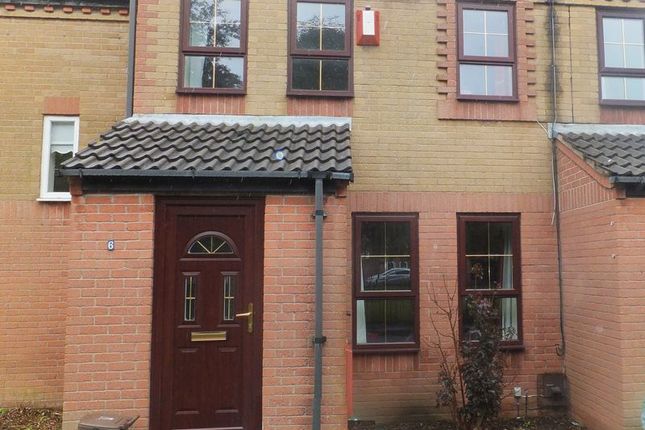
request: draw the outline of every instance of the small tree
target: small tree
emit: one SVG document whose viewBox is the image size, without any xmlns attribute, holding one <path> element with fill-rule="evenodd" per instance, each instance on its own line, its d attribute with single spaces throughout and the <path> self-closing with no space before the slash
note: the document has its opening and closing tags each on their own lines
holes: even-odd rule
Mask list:
<svg viewBox="0 0 645 430">
<path fill-rule="evenodd" d="M 453 419 L 459 430 L 485 429 L 496 419 L 500 411 L 503 393 L 503 380 L 504 360 L 499 348 L 502 338 L 509 338 L 508 333 L 503 333 L 497 322 L 498 313 L 491 298 L 472 296 L 465 298 L 463 304 L 465 312 L 472 318 L 472 328 L 473 338 L 460 341 L 459 324 L 455 299 L 456 293 L 449 292 L 444 282 L 447 298 L 447 302 L 441 303 L 434 292 L 432 300 L 440 317 L 448 322 L 449 331 L 441 330 L 435 317 L 430 318 L 437 340 L 432 342 L 439 352 L 440 357 L 439 386 L 437 393 L 437 404 L 449 408 Z"/>
</svg>

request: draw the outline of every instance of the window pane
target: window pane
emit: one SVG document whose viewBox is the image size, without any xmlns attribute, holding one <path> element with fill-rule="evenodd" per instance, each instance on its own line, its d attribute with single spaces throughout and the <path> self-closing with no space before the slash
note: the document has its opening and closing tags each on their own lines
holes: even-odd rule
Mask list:
<svg viewBox="0 0 645 430">
<path fill-rule="evenodd" d="M 298 49 L 308 49 L 317 50 L 321 49 L 321 5 L 316 3 L 305 3 L 299 2 L 297 5 L 297 23 L 296 44 Z"/>
<path fill-rule="evenodd" d="M 345 50 L 345 5 L 331 4 L 305 3 L 297 3 L 297 22 L 296 45 L 299 49 L 322 50 Z"/>
<path fill-rule="evenodd" d="M 487 95 L 494 96 L 512 96 L 513 92 L 512 71 L 512 67 L 508 66 L 486 66 Z"/>
<path fill-rule="evenodd" d="M 463 9 L 463 22 L 464 32 L 485 33 L 485 16 L 484 11 L 475 10 L 471 10 Z"/>
<path fill-rule="evenodd" d="M 215 88 L 230 88 L 239 89 L 243 87 L 244 67 L 244 58 L 240 57 L 217 57 L 215 64 Z"/>
<path fill-rule="evenodd" d="M 508 35 L 508 13 L 504 11 L 486 11 L 486 31 L 488 34 L 493 33 L 503 35 Z"/>
<path fill-rule="evenodd" d="M 602 91 L 602 98 L 604 99 L 625 100 L 625 89 L 624 87 L 625 83 L 623 78 L 619 77 L 602 77 L 601 81 Z"/>
<path fill-rule="evenodd" d="M 322 33 L 322 50 L 334 50 L 341 51 L 345 49 L 345 32 L 344 28 L 323 28 Z"/>
<path fill-rule="evenodd" d="M 71 148 L 69 148 L 69 152 L 52 152 L 50 160 L 50 171 L 49 192 L 69 192 L 69 185 L 66 177 L 58 176 L 55 173 L 56 169 L 59 169 L 62 163 L 72 158 L 73 153 Z"/>
<path fill-rule="evenodd" d="M 221 57 L 185 56 L 184 86 L 188 88 L 221 88 L 238 89 L 243 87 L 244 81 L 244 57 Z M 215 76 L 213 76 L 213 65 L 215 69 Z"/>
<path fill-rule="evenodd" d="M 369 299 L 365 300 L 357 300 L 357 313 L 356 317 L 357 329 L 357 344 L 379 344 L 397 342 L 414 342 L 414 319 L 413 300 L 409 299 Z"/>
<path fill-rule="evenodd" d="M 644 42 L 643 21 L 642 19 L 622 19 L 623 26 L 624 42 L 630 44 L 637 44 L 642 46 Z"/>
<path fill-rule="evenodd" d="M 481 65 L 464 65 L 460 65 L 460 94 L 465 95 L 486 95 L 485 66 Z"/>
<path fill-rule="evenodd" d="M 616 18 L 603 18 L 603 38 L 605 43 L 623 43 L 621 20 Z"/>
<path fill-rule="evenodd" d="M 485 289 L 491 289 L 490 277 L 489 256 L 482 256 L 480 257 L 466 257 L 466 289 L 470 290 Z"/>
<path fill-rule="evenodd" d="M 485 45 L 485 37 L 480 34 L 464 34 L 464 50 L 463 54 L 469 56 L 486 56 Z"/>
<path fill-rule="evenodd" d="M 643 45 L 638 46 L 636 45 L 626 45 L 625 48 L 625 54 L 626 62 L 625 67 L 630 68 L 645 68 L 645 49 Z"/>
<path fill-rule="evenodd" d="M 322 4 L 323 18 L 323 27 L 328 28 L 336 28 L 345 29 L 345 5 L 341 4 Z"/>
<path fill-rule="evenodd" d="M 508 222 L 492 222 L 488 223 L 490 235 L 490 254 L 498 254 L 509 255 L 513 253 L 512 244 L 512 223 Z"/>
<path fill-rule="evenodd" d="M 410 276 L 410 257 L 361 257 L 361 276 L 362 282 L 361 291 L 411 291 Z"/>
<path fill-rule="evenodd" d="M 623 45 L 615 44 L 605 44 L 604 47 L 605 67 L 615 67 L 620 68 L 625 67 L 624 53 L 623 49 Z"/>
<path fill-rule="evenodd" d="M 490 35 L 490 34 L 486 36 L 486 55 L 493 57 L 509 57 L 509 49 L 508 36 L 502 35 Z"/>
<path fill-rule="evenodd" d="M 513 297 L 493 298 L 493 305 L 497 314 L 495 323 L 500 329 L 502 340 L 511 341 L 518 339 L 519 331 L 518 319 L 517 298 Z M 462 338 L 465 340 L 479 340 L 479 332 L 474 325 L 474 315 L 470 313 L 468 307 L 462 303 Z"/>
<path fill-rule="evenodd" d="M 349 78 L 349 60 L 322 60 L 322 90 L 344 91 L 348 90 L 349 84 L 348 80 Z"/>
<path fill-rule="evenodd" d="M 217 47 L 238 48 L 240 47 L 241 31 L 241 24 L 221 24 L 217 26 L 217 36 L 216 45 Z"/>
<path fill-rule="evenodd" d="M 320 60 L 314 59 L 294 58 L 292 61 L 292 89 L 313 90 L 318 90 L 320 87 Z"/>
<path fill-rule="evenodd" d="M 513 260 L 512 256 L 492 256 L 489 258 L 490 280 L 490 289 L 513 289 Z"/>
<path fill-rule="evenodd" d="M 217 0 L 217 23 L 220 24 L 226 23 L 239 24 L 241 21 L 241 0 Z"/>
<path fill-rule="evenodd" d="M 411 291 L 410 274 L 411 261 L 410 252 L 410 224 L 406 222 L 363 222 L 361 226 L 361 278 L 362 282 L 361 291 Z"/>
<path fill-rule="evenodd" d="M 212 58 L 200 56 L 185 56 L 184 86 L 188 88 L 213 88 L 213 67 L 211 59 Z"/>
<path fill-rule="evenodd" d="M 499 318 L 499 325 L 502 332 L 502 339 L 509 341 L 518 339 L 519 332 L 518 319 L 517 298 L 496 298 L 494 301 L 494 305 L 498 312 Z"/>
<path fill-rule="evenodd" d="M 224 275 L 223 294 L 223 321 L 233 321 L 235 318 L 235 306 L 236 284 L 236 277 L 232 275 Z"/>
<path fill-rule="evenodd" d="M 466 238 L 465 250 L 467 255 L 488 255 L 488 222 L 465 222 Z"/>
<path fill-rule="evenodd" d="M 321 49 L 320 28 L 302 27 L 297 27 L 296 42 L 297 48 L 302 49 L 317 50 Z"/>
<path fill-rule="evenodd" d="M 190 8 L 190 31 L 189 44 L 192 46 L 213 46 L 213 38 L 214 32 L 213 28 L 214 20 L 215 8 L 212 0 L 192 0 Z"/>
<path fill-rule="evenodd" d="M 52 145 L 61 144 L 73 144 L 75 137 L 75 126 L 73 122 L 61 121 L 52 121 L 51 123 L 50 138 Z"/>
<path fill-rule="evenodd" d="M 626 78 L 626 98 L 629 100 L 645 100 L 645 78 Z"/>
</svg>

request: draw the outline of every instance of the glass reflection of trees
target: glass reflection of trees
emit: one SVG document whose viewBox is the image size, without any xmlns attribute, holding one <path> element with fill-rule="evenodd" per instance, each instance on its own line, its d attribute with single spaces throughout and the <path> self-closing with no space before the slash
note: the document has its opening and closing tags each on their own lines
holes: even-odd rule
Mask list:
<svg viewBox="0 0 645 430">
<path fill-rule="evenodd" d="M 241 0 L 190 0 L 190 24 L 189 47 L 230 48 L 235 49 L 241 47 L 241 35 L 242 27 L 241 23 L 242 7 Z M 243 88 L 244 63 L 243 57 L 220 55 L 214 56 L 188 57 L 186 63 L 186 85 L 190 87 L 200 86 L 206 88 Z M 193 76 L 197 72 L 200 76 Z M 188 58 L 196 60 L 191 62 Z M 202 68 L 198 73 L 197 68 Z"/>
</svg>

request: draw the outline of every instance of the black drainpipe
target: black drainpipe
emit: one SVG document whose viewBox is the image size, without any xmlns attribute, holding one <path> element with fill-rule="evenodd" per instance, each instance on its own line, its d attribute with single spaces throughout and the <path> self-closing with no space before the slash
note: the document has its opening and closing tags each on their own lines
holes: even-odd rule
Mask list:
<svg viewBox="0 0 645 430">
<path fill-rule="evenodd" d="M 557 262 L 559 297 L 560 329 L 560 333 L 561 337 L 560 344 L 556 346 L 556 353 L 560 356 L 564 356 L 566 349 L 564 322 L 564 308 L 562 251 L 561 240 L 560 206 L 559 197 L 559 185 L 557 151 L 557 135 L 555 129 L 558 120 L 557 109 L 557 76 L 556 53 L 556 27 L 555 0 L 549 0 L 549 15 L 551 59 L 551 103 L 552 117 L 550 131 L 550 137 L 552 156 L 553 188 L 554 200 L 554 222 L 556 230 Z"/>
<path fill-rule="evenodd" d="M 130 0 L 129 7 L 129 26 L 128 49 L 127 81 L 125 114 L 126 118 L 133 116 L 133 104 L 134 82 L 135 54 L 136 27 L 137 7 L 137 0 Z"/>
<path fill-rule="evenodd" d="M 322 347 L 326 340 L 323 334 L 323 222 L 325 216 L 323 198 L 323 179 L 324 175 L 315 175 L 315 210 L 314 214 L 315 222 L 315 332 L 313 340 L 314 352 L 314 390 L 312 414 L 312 430 L 320 430 L 321 426 L 322 380 Z"/>
</svg>

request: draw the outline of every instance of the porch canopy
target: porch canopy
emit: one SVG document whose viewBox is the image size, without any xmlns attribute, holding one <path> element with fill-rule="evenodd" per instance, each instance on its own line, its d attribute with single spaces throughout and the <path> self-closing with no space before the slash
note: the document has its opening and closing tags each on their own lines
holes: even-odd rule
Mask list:
<svg viewBox="0 0 645 430">
<path fill-rule="evenodd" d="M 61 166 L 60 173 L 65 176 L 80 177 L 84 191 L 197 191 L 312 192 L 315 178 L 323 178 L 330 191 L 337 185 L 353 180 L 350 141 L 351 120 L 347 118 L 327 117 L 272 117 L 163 114 L 159 115 L 136 115 L 116 123 L 110 130 Z"/>
</svg>

